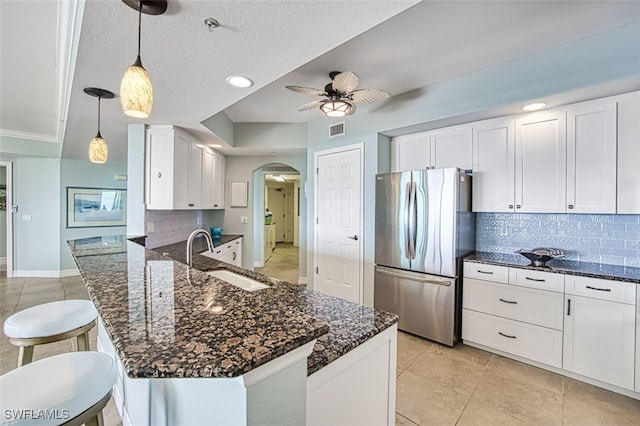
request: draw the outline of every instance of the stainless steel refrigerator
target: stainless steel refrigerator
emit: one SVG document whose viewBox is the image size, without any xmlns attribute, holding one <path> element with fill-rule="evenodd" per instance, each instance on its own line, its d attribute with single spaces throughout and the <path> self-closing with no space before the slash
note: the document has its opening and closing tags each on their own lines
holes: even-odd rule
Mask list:
<svg viewBox="0 0 640 426">
<path fill-rule="evenodd" d="M 399 329 L 451 346 L 457 341 L 460 335 L 461 315 L 461 284 L 459 280 L 462 267 L 462 258 L 473 251 L 475 246 L 475 216 L 471 211 L 471 177 L 457 168 L 444 168 L 376 175 L 375 258 L 376 267 L 375 274 L 374 303 L 376 308 L 399 314 Z"/>
</svg>

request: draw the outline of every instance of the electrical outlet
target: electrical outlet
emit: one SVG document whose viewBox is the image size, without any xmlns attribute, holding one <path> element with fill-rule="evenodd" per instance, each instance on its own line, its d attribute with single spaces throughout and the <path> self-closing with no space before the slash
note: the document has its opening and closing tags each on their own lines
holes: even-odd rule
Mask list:
<svg viewBox="0 0 640 426">
<path fill-rule="evenodd" d="M 240 219 L 240 223 L 243 224 L 247 224 L 248 222 L 248 217 L 244 216 L 241 216 Z"/>
<path fill-rule="evenodd" d="M 152 222 L 147 222 L 147 227 L 146 225 L 147 231 L 147 233 L 153 233 L 154 231 L 154 223 Z"/>
</svg>

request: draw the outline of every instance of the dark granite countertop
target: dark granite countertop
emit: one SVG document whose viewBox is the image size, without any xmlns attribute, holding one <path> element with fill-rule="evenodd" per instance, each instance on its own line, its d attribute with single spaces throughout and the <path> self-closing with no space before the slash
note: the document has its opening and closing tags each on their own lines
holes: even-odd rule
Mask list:
<svg viewBox="0 0 640 426">
<path fill-rule="evenodd" d="M 309 290 L 297 285 L 274 279 L 196 254 L 206 250 L 206 241 L 199 237 L 194 242 L 193 269 L 184 264 L 186 256 L 186 241 L 150 250 L 120 236 L 68 241 L 69 247 L 87 286 L 91 298 L 96 306 L 129 377 L 234 377 L 242 374 L 317 338 L 313 352 L 308 359 L 308 374 L 311 374 L 397 322 L 397 316 Z M 270 288 L 254 292 L 247 292 L 201 272 L 216 269 L 228 269 L 268 284 Z"/>
<path fill-rule="evenodd" d="M 548 262 L 546 267 L 530 266 L 530 261 L 521 255 L 516 254 L 485 252 L 476 252 L 463 259 L 469 262 L 489 264 L 558 273 L 619 281 L 635 283 L 640 285 L 640 268 L 587 262 L 570 261 L 559 259 L 554 259 Z"/>
</svg>

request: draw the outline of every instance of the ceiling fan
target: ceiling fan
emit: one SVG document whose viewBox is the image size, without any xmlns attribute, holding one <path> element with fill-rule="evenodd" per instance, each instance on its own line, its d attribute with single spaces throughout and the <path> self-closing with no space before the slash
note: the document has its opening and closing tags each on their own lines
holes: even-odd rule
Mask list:
<svg viewBox="0 0 640 426">
<path fill-rule="evenodd" d="M 375 89 L 356 89 L 359 81 L 358 77 L 354 72 L 350 71 L 340 72 L 334 71 L 329 74 L 331 82 L 327 84 L 323 90 L 299 86 L 286 86 L 286 88 L 295 92 L 302 93 L 314 96 L 323 96 L 327 99 L 317 100 L 303 105 L 296 110 L 303 111 L 319 108 L 327 117 L 342 117 L 348 115 L 352 115 L 356 109 L 356 104 L 363 103 L 373 103 L 385 100 L 390 97 L 390 94 L 384 91 Z"/>
</svg>

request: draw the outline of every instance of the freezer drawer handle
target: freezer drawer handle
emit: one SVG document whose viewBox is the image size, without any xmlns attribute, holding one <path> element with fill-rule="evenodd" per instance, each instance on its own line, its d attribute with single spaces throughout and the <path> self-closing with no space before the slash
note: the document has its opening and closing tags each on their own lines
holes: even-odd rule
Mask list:
<svg viewBox="0 0 640 426">
<path fill-rule="evenodd" d="M 586 287 L 587 289 L 600 291 L 611 292 L 611 289 L 609 288 L 600 288 L 589 286 L 587 285 Z"/>
<path fill-rule="evenodd" d="M 477 272 L 483 274 L 487 274 L 492 275 L 494 272 L 489 271 L 477 270 Z"/>
<path fill-rule="evenodd" d="M 502 336 L 507 338 L 516 339 L 516 336 L 510 335 L 505 334 L 501 332 L 498 332 L 498 334 Z"/>
<path fill-rule="evenodd" d="M 547 280 L 543 279 L 538 279 L 527 277 L 524 278 L 527 280 L 538 282 L 544 282 Z"/>
<path fill-rule="evenodd" d="M 519 302 L 515 301 L 511 301 L 500 298 L 499 297 L 499 301 L 510 304 L 516 304 Z"/>
<path fill-rule="evenodd" d="M 413 277 L 380 269 L 377 269 L 377 272 L 394 277 L 418 282 L 425 283 L 440 285 L 445 286 L 449 286 L 452 284 L 448 281 L 439 281 L 423 279 Z"/>
</svg>

